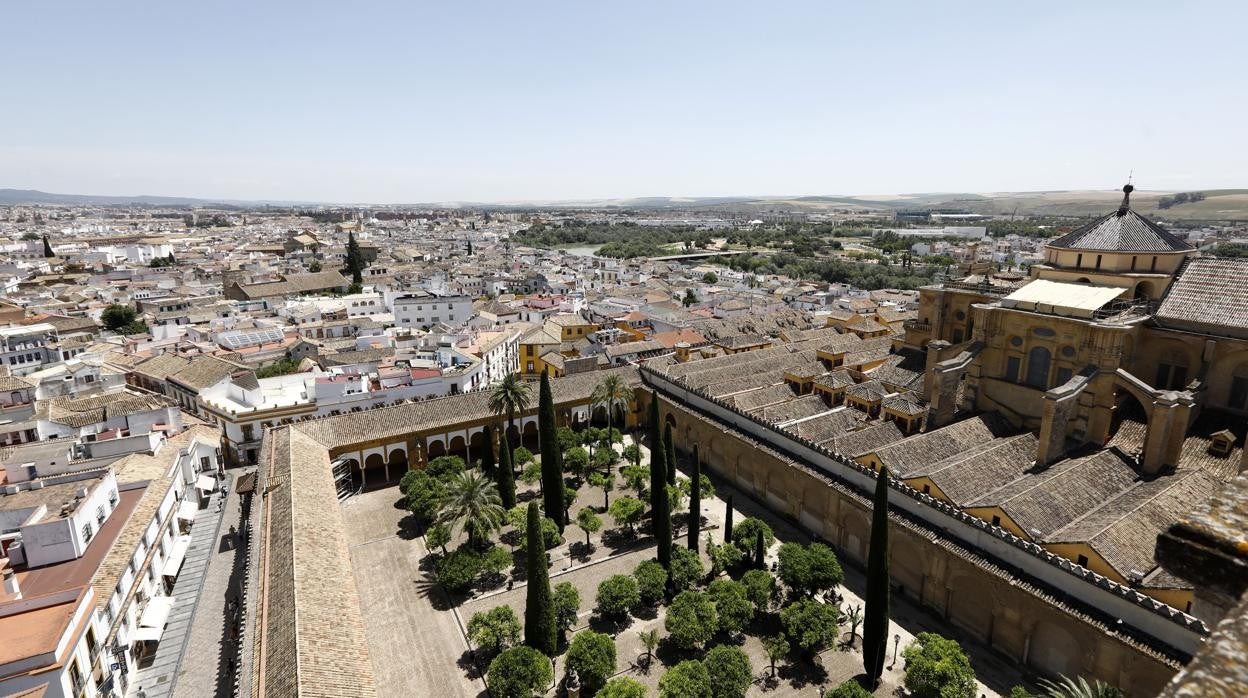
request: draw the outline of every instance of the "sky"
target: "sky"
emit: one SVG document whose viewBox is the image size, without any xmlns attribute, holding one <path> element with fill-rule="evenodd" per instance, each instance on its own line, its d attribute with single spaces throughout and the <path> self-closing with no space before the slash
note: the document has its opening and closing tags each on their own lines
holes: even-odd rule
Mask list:
<svg viewBox="0 0 1248 698">
<path fill-rule="evenodd" d="M 861 194 L 1119 188 L 1131 172 L 1138 188 L 1171 191 L 1248 186 L 1248 2 L 749 2 L 680 0 L 663 2 L 303 1 L 126 2 L 6 2 L 0 59 L 0 186 L 61 193 L 369 203 L 486 202 L 670 196 Z"/>
</svg>

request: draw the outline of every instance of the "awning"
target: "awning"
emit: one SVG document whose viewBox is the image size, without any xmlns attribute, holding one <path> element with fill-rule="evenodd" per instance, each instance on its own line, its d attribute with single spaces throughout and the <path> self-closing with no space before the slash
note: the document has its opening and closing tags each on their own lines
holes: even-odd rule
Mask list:
<svg viewBox="0 0 1248 698">
<path fill-rule="evenodd" d="M 179 536 L 175 541 L 162 572 L 164 576 L 176 576 L 182 565 L 188 548 L 190 543 L 190 536 Z"/>
<path fill-rule="evenodd" d="M 193 521 L 198 511 L 198 508 L 195 502 L 187 500 L 182 502 L 179 507 L 177 515 L 178 518 L 188 521 Z"/>
<path fill-rule="evenodd" d="M 159 628 L 145 627 L 138 627 L 132 633 L 129 639 L 133 642 L 146 641 L 156 641 L 160 640 L 163 633 L 163 627 Z"/>
<path fill-rule="evenodd" d="M 142 613 L 140 622 L 140 626 L 160 629 L 164 627 L 173 604 L 176 597 L 168 596 L 158 596 L 150 599 Z"/>
<path fill-rule="evenodd" d="M 196 486 L 198 489 L 210 492 L 215 491 L 217 487 L 217 482 L 215 478 L 207 475 L 200 475 L 196 482 Z"/>
</svg>

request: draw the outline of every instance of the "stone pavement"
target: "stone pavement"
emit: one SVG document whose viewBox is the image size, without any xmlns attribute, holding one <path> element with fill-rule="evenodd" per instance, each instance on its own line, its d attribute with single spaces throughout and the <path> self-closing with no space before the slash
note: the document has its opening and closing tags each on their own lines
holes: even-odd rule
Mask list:
<svg viewBox="0 0 1248 698">
<path fill-rule="evenodd" d="M 341 504 L 371 663 L 379 697 L 434 696 L 441 698 L 474 698 L 484 692 L 484 681 L 462 667 L 470 667 L 467 642 L 447 596 L 421 565 L 428 555 L 423 540 L 402 532 L 400 522 L 408 513 L 394 505 L 400 494 L 396 486 L 355 495 Z"/>
<path fill-rule="evenodd" d="M 172 592 L 175 599 L 162 636 L 150 664 L 139 669 L 130 685 L 129 695 L 136 695 L 140 686 L 148 698 L 166 698 L 172 695 L 178 675 L 203 581 L 208 570 L 224 511 L 218 513 L 217 504 L 221 497 L 219 490 L 212 495 L 206 507 L 197 512 L 191 531 L 191 541 Z"/>
</svg>

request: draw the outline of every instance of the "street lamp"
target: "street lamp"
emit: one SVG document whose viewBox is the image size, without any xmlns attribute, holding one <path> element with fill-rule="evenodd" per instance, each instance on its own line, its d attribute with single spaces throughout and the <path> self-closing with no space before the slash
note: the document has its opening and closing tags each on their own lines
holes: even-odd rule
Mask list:
<svg viewBox="0 0 1248 698">
<path fill-rule="evenodd" d="M 894 634 L 894 654 L 891 666 L 895 666 L 899 644 L 900 638 L 900 634 Z"/>
</svg>

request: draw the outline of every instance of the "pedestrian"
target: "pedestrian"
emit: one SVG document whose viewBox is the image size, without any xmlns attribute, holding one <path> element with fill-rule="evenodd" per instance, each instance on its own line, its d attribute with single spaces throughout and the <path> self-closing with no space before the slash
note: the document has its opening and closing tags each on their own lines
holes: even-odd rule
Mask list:
<svg viewBox="0 0 1248 698">
<path fill-rule="evenodd" d="M 141 685 L 140 685 L 137 690 L 136 694 L 136 698 L 146 698 L 146 694 Z"/>
</svg>

